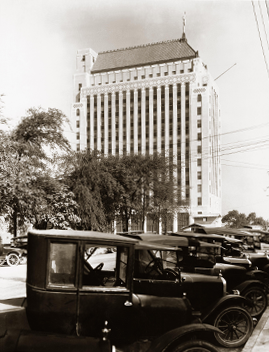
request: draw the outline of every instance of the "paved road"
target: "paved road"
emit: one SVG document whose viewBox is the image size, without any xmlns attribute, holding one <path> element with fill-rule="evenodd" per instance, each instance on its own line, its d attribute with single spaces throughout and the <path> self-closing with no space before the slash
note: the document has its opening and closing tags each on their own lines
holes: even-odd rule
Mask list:
<svg viewBox="0 0 269 352">
<path fill-rule="evenodd" d="M 0 300 L 21 297 L 23 296 L 26 297 L 26 283 L 25 285 L 26 279 L 26 264 L 20 265 L 15 267 L 3 266 L 0 267 Z"/>
</svg>

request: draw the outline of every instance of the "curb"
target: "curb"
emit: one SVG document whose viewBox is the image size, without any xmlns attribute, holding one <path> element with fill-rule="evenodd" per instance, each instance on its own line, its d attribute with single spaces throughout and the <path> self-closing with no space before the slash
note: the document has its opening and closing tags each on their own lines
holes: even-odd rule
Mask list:
<svg viewBox="0 0 269 352">
<path fill-rule="evenodd" d="M 257 325 L 254 329 L 252 334 L 245 345 L 242 351 L 243 352 L 265 352 L 269 351 L 269 307 L 267 307 L 267 308 L 260 319 Z"/>
</svg>

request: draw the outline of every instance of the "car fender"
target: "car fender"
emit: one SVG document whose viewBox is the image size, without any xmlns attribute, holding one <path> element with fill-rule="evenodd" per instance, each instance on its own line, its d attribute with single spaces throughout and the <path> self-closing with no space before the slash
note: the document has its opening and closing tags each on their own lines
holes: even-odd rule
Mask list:
<svg viewBox="0 0 269 352">
<path fill-rule="evenodd" d="M 266 292 L 267 291 L 267 287 L 263 282 L 256 280 L 248 280 L 243 282 L 234 288 L 234 289 L 239 291 L 242 294 L 240 295 L 244 295 L 244 292 L 248 289 L 252 287 L 258 287 Z"/>
<path fill-rule="evenodd" d="M 219 312 L 224 309 L 231 306 L 238 306 L 243 307 L 241 306 L 249 305 L 250 307 L 250 302 L 244 297 L 240 295 L 236 294 L 230 294 L 221 298 L 217 303 L 212 306 L 205 312 L 203 314 L 201 317 L 202 322 L 205 323 L 212 323 L 212 322 Z"/>
<path fill-rule="evenodd" d="M 214 333 L 223 333 L 219 329 L 211 325 L 199 323 L 192 323 L 194 324 L 189 324 L 169 331 L 155 339 L 150 346 L 147 352 L 164 352 L 168 350 L 172 344 L 179 342 L 191 334 L 191 335 L 198 334 L 203 337 L 203 340 L 206 340 L 206 335 L 211 335 Z"/>
<path fill-rule="evenodd" d="M 260 281 L 264 280 L 268 280 L 269 278 L 269 274 L 263 270 L 255 269 L 256 270 L 252 270 L 246 273 L 246 275 L 255 280 L 260 280 Z"/>
<path fill-rule="evenodd" d="M 22 252 L 15 249 L 10 250 L 7 254 L 6 252 L 6 256 L 10 255 L 10 254 L 14 253 L 20 257 L 22 256 Z"/>
</svg>

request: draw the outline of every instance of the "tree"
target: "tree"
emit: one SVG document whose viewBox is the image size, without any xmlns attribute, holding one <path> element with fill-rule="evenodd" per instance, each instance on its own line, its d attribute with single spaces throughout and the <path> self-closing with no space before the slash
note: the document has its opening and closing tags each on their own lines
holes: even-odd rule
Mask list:
<svg viewBox="0 0 269 352">
<path fill-rule="evenodd" d="M 59 156 L 62 151 L 68 152 L 70 149 L 69 141 L 63 136 L 63 124 L 68 121 L 66 117 L 60 110 L 54 109 L 49 109 L 46 111 L 40 108 L 37 109 L 33 108 L 27 111 L 27 114 L 13 131 L 1 135 L 2 146 L 0 149 L 0 156 L 4 163 L 0 171 L 0 213 L 5 215 L 9 221 L 14 221 L 12 225 L 15 237 L 17 234 L 17 226 L 29 220 L 33 215 L 33 204 L 40 204 L 45 201 L 44 194 L 39 190 L 43 187 L 41 182 L 38 186 L 38 181 L 44 173 L 49 174 L 51 165 L 55 162 L 55 157 Z"/>
<path fill-rule="evenodd" d="M 229 211 L 222 219 L 222 223 L 224 223 L 228 225 L 228 227 L 234 228 L 238 228 L 242 227 L 247 224 L 247 218 L 245 214 L 240 213 L 236 210 L 232 210 L 234 211 Z"/>
<path fill-rule="evenodd" d="M 265 230 L 267 226 L 267 222 L 261 217 L 256 217 L 256 213 L 252 212 L 247 216 L 244 214 L 240 213 L 236 210 L 232 210 L 234 211 L 229 211 L 222 219 L 222 223 L 225 223 L 228 227 L 235 228 L 242 228 L 243 226 L 250 225 L 261 225 Z"/>
</svg>

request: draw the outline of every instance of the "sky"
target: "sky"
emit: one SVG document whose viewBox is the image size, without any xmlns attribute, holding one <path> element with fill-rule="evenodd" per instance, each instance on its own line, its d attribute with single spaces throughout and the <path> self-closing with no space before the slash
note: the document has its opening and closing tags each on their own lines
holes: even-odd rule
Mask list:
<svg viewBox="0 0 269 352">
<path fill-rule="evenodd" d="M 4 94 L 3 114 L 10 119 L 10 127 L 15 126 L 30 107 L 55 108 L 62 110 L 70 119 L 76 55 L 77 49 L 90 48 L 97 52 L 167 40 L 181 38 L 183 28 L 182 17 L 186 12 L 186 35 L 189 45 L 198 52 L 219 87 L 222 131 L 221 139 L 222 187 L 222 216 L 234 209 L 247 215 L 252 212 L 265 219 L 269 219 L 269 48 L 267 32 L 269 36 L 269 14 L 266 1 L 232 0 L 220 1 L 162 0 L 0 0 L 0 94 Z M 67 136 L 73 136 L 74 132 L 68 132 Z"/>
</svg>

